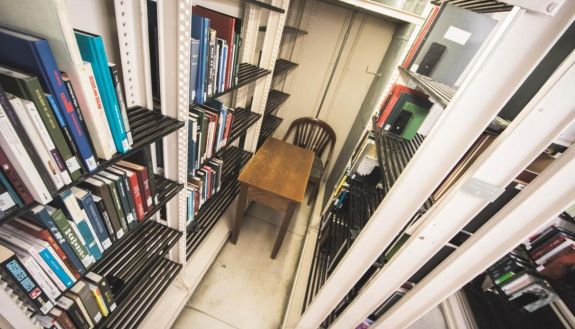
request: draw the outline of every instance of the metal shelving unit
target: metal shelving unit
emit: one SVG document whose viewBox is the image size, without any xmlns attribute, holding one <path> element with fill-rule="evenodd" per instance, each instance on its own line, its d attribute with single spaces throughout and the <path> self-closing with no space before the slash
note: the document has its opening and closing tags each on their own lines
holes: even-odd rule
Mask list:
<svg viewBox="0 0 575 329">
<path fill-rule="evenodd" d="M 268 98 L 266 105 L 265 111 L 265 115 L 271 114 L 276 110 L 288 99 L 290 95 L 286 93 L 276 90 L 272 89 L 269 93 Z"/>
<path fill-rule="evenodd" d="M 272 135 L 281 123 L 283 119 L 270 114 L 268 114 L 264 118 L 259 138 L 258 147 L 259 148 L 264 143 L 266 139 Z"/>
<path fill-rule="evenodd" d="M 297 28 L 298 27 L 289 26 L 285 25 L 287 26 L 284 26 L 283 33 L 290 33 L 302 35 L 307 35 L 308 33 L 307 31 Z M 265 26 L 260 26 L 259 30 L 260 32 L 264 32 L 267 31 L 267 27 Z"/>
<path fill-rule="evenodd" d="M 444 107 L 446 107 L 456 93 L 456 89 L 450 86 L 443 84 L 432 79 L 428 77 L 405 69 L 399 66 L 400 73 L 401 72 L 412 78 L 417 85 L 419 87 L 434 100 L 438 103 Z"/>
<path fill-rule="evenodd" d="M 286 12 L 285 9 L 278 7 L 262 1 L 254 0 L 243 0 L 248 4 L 254 5 L 274 12 L 280 13 L 282 14 Z"/>
<path fill-rule="evenodd" d="M 441 5 L 442 3 L 446 3 L 466 9 L 474 11 L 480 13 L 489 13 L 510 11 L 514 6 L 506 3 L 494 0 L 432 0 L 431 3 L 435 5 Z"/>
<path fill-rule="evenodd" d="M 276 77 L 284 73 L 286 73 L 296 68 L 299 64 L 283 59 L 277 59 L 274 67 L 273 76 Z"/>
</svg>

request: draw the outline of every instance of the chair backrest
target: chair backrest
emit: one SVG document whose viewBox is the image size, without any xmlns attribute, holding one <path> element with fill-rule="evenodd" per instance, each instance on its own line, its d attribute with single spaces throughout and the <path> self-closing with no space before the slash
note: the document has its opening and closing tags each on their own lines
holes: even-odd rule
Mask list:
<svg viewBox="0 0 575 329">
<path fill-rule="evenodd" d="M 312 151 L 321 159 L 323 154 L 329 144 L 329 152 L 324 163 L 324 167 L 327 167 L 327 163 L 331 159 L 336 141 L 336 135 L 334 131 L 327 123 L 315 118 L 309 117 L 304 117 L 295 120 L 291 123 L 282 141 L 287 141 L 292 131 L 294 134 L 293 144 Z"/>
</svg>

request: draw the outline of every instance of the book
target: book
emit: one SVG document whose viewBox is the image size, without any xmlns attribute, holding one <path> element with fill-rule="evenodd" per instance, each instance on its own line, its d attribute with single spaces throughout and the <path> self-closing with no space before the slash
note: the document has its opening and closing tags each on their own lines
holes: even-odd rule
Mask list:
<svg viewBox="0 0 575 329">
<path fill-rule="evenodd" d="M 108 63 L 117 98 L 119 106 L 121 111 L 124 127 L 129 144 L 132 145 L 133 143 L 133 139 L 127 113 L 127 107 L 126 102 L 124 98 L 124 92 L 122 84 L 119 78 L 118 69 L 115 63 Z"/>
<path fill-rule="evenodd" d="M 53 306 L 53 304 L 31 276 L 29 272 L 25 268 L 22 263 L 18 260 L 13 251 L 2 245 L 0 245 L 0 271 L 3 280 L 7 280 L 14 283 L 13 287 L 19 291 L 19 295 L 31 305 L 43 314 L 47 314 Z"/>
<path fill-rule="evenodd" d="M 152 154 L 150 146 L 148 145 L 139 152 L 134 153 L 124 160 L 143 166 L 146 170 L 145 170 L 147 177 L 148 185 L 144 185 L 144 188 L 149 188 L 152 203 L 150 204 L 146 198 L 146 202 L 148 205 L 148 211 L 154 208 L 154 205 L 158 202 L 157 198 L 156 183 L 154 178 L 155 176 L 154 169 L 152 165 L 153 163 L 152 158 Z"/>
<path fill-rule="evenodd" d="M 132 198 L 133 202 L 133 208 L 135 209 L 136 217 L 140 222 L 144 219 L 145 215 L 144 203 L 137 173 L 134 171 L 121 167 L 117 165 L 113 165 L 112 168 L 124 174 L 127 180 Z"/>
<path fill-rule="evenodd" d="M 197 103 L 202 104 L 206 99 L 207 90 L 205 90 L 205 83 L 207 75 L 207 61 L 209 46 L 209 32 L 210 20 L 201 16 L 192 13 L 192 18 L 191 37 L 195 39 L 199 40 L 198 60 L 198 64 L 196 82 L 196 93 L 194 101 Z"/>
<path fill-rule="evenodd" d="M 64 295 L 69 299 L 76 305 L 78 309 L 78 313 L 77 315 L 81 317 L 89 324 L 89 328 L 94 328 L 95 324 L 92 319 L 85 306 L 80 296 L 70 292 L 64 293 L 66 294 Z"/>
<path fill-rule="evenodd" d="M 90 288 L 86 282 L 81 280 L 79 281 L 69 290 L 68 295 L 74 294 L 80 298 L 87 312 L 94 324 L 97 324 L 103 317 L 102 313 L 101 313 L 96 300 L 92 294 Z"/>
<path fill-rule="evenodd" d="M 91 272 L 86 275 L 85 280 L 98 287 L 106 305 L 107 309 L 111 312 L 115 310 L 117 306 L 112 293 L 109 285 L 106 279 L 102 276 L 94 272 Z"/>
<path fill-rule="evenodd" d="M 63 177 L 64 183 L 69 184 L 71 179 L 75 179 L 79 178 L 80 173 L 77 169 L 73 172 L 72 168 L 79 168 L 78 160 L 71 152 L 64 138 L 54 114 L 43 93 L 40 83 L 36 77 L 20 71 L 10 68 L 4 66 L 0 66 L 0 82 L 6 91 L 20 98 L 34 102 L 37 114 L 43 124 L 43 128 L 51 138 L 42 137 L 45 145 L 52 155 L 55 162 Z M 63 174 L 67 171 L 68 175 Z M 71 161 L 70 165 L 66 164 Z"/>
<path fill-rule="evenodd" d="M 89 329 L 93 327 L 91 320 L 84 317 L 84 316 L 78 305 L 73 300 L 66 296 L 61 296 L 57 303 L 57 306 L 64 310 L 71 320 L 77 329 Z"/>
<path fill-rule="evenodd" d="M 47 185 L 49 192 L 54 193 L 65 185 L 61 176 L 60 172 L 49 151 L 43 143 L 43 137 L 40 131 L 34 122 L 34 117 L 31 113 L 32 111 L 37 113 L 35 107 L 32 102 L 20 99 L 10 94 L 6 94 L 12 105 L 16 118 L 14 118 L 20 122 L 16 123 L 11 119 L 13 125 L 33 161 L 38 161 L 35 164 L 40 174 L 49 177 L 43 182 Z M 30 148 L 26 146 L 28 142 L 33 146 Z M 10 109 L 7 113 L 10 118 Z M 22 133 L 18 130 L 22 128 Z M 35 152 L 34 156 L 31 152 Z M 40 121 L 41 127 L 43 125 Z"/>
<path fill-rule="evenodd" d="M 151 192 L 149 179 L 147 170 L 144 166 L 134 163 L 122 160 L 116 164 L 121 167 L 131 170 L 137 173 L 138 180 L 140 189 L 140 192 L 143 197 L 143 203 L 144 209 L 146 213 L 150 211 L 153 207 L 152 195 Z"/>
<path fill-rule="evenodd" d="M 76 327 L 69 316 L 67 314 L 64 310 L 57 306 L 56 305 L 49 313 L 60 325 L 63 329 L 75 329 Z"/>
<path fill-rule="evenodd" d="M 198 6 L 193 6 L 192 10 L 195 16 L 196 15 L 209 19 L 209 27 L 215 30 L 218 38 L 226 41 L 229 46 L 227 50 L 226 67 L 228 68 L 225 73 L 224 88 L 229 88 L 232 84 L 232 72 L 233 62 L 232 64 L 234 38 L 235 36 L 236 18 L 229 16 Z"/>
<path fill-rule="evenodd" d="M 103 171 L 98 174 L 99 177 L 107 178 L 115 183 L 117 190 L 122 210 L 126 219 L 127 224 L 129 229 L 133 228 L 136 223 L 135 211 L 133 212 L 128 199 L 128 193 L 126 189 L 126 185 L 124 181 L 123 177 L 114 174 L 108 171 Z"/>
<path fill-rule="evenodd" d="M 110 311 L 108 309 L 101 292 L 98 286 L 86 280 L 87 281 L 83 281 L 89 289 L 96 302 L 97 305 L 100 312 L 103 317 L 107 317 L 108 316 Z"/>
<path fill-rule="evenodd" d="M 53 238 L 57 243 L 73 265 L 73 266 L 80 275 L 84 275 L 86 272 L 85 268 L 86 266 L 82 260 L 78 255 L 68 240 L 72 240 L 78 243 L 76 236 L 67 239 L 64 232 L 70 233 L 71 228 L 67 225 L 64 226 L 64 230 L 60 230 L 54 219 L 50 214 L 47 208 L 43 206 L 36 206 L 29 211 L 22 215 L 24 218 L 29 219 L 40 227 L 48 230 Z M 88 255 L 84 248 L 84 252 L 78 252 L 83 255 Z M 68 221 L 64 218 L 58 220 L 62 221 L 66 221 L 64 224 Z M 63 214 L 60 210 L 60 213 L 63 217 Z"/>
<path fill-rule="evenodd" d="M 71 190 L 75 197 L 80 207 L 80 209 L 84 210 L 87 215 L 87 219 L 88 219 L 94 229 L 95 234 L 95 238 L 99 240 L 104 250 L 108 249 L 112 244 L 107 231 L 104 221 L 101 217 L 93 198 L 91 192 L 77 187 L 72 187 Z"/>
<path fill-rule="evenodd" d="M 57 299 L 61 294 L 60 290 L 56 286 L 42 269 L 38 263 L 30 256 L 23 253 L 15 252 L 18 259 L 24 267 L 30 274 L 30 275 L 37 283 L 40 288 L 46 295 L 51 302 L 55 304 Z"/>
<path fill-rule="evenodd" d="M 110 189 L 105 182 L 91 177 L 82 182 L 80 186 L 91 191 L 94 196 L 99 196 L 110 219 L 113 233 L 109 231 L 109 236 L 114 235 L 116 239 L 120 239 L 125 233 L 124 226 L 125 221 L 123 212 L 119 214 L 116 208 L 114 198 Z M 102 213 L 101 206 L 98 207 Z M 111 181 L 110 184 L 114 184 Z"/>
<path fill-rule="evenodd" d="M 87 218 L 85 211 L 80 208 L 76 199 L 70 190 L 66 190 L 61 193 L 58 196 L 55 200 L 58 205 L 64 212 L 70 222 L 75 225 L 71 225 L 72 229 L 76 228 L 76 234 L 84 244 L 89 253 L 98 261 L 102 256 L 103 248 L 100 242 L 96 237 L 95 232 L 91 224 Z"/>
<path fill-rule="evenodd" d="M 54 99 L 56 106 L 53 110 L 59 114 L 64 119 L 64 123 L 71 128 L 69 130 L 79 152 L 79 156 L 84 163 L 89 172 L 91 172 L 96 169 L 96 160 L 88 142 L 86 133 L 79 124 L 79 120 L 76 114 L 72 109 L 71 99 L 63 83 L 61 75 L 47 40 L 35 37 L 31 35 L 18 32 L 4 28 L 0 28 L 0 43 L 8 46 L 0 48 L 0 61 L 7 65 L 30 73 L 36 75 L 39 79 L 44 89 L 53 95 L 57 95 Z"/>
<path fill-rule="evenodd" d="M 197 142 L 198 126 L 197 115 L 195 114 L 189 113 L 188 120 L 188 175 L 193 175 L 199 164 L 197 160 L 198 159 L 197 154 Z"/>
<path fill-rule="evenodd" d="M 391 111 L 382 129 L 389 130 L 395 122 L 402 111 L 415 106 L 425 109 L 425 116 L 433 104 L 428 100 L 427 96 L 423 96 L 416 94 L 412 92 L 401 92 L 397 101 L 393 106 Z M 418 128 L 423 120 L 422 118 L 416 128 Z M 416 112 L 412 108 L 411 113 Z"/>
<path fill-rule="evenodd" d="M 208 96 L 215 94 L 216 66 L 217 59 L 216 56 L 216 48 L 217 38 L 215 29 L 208 28 L 208 45 L 207 68 L 206 91 Z"/>
<path fill-rule="evenodd" d="M 92 194 L 92 197 L 96 206 L 97 210 L 99 213 L 105 225 L 108 235 L 108 236 L 113 244 L 117 239 L 116 234 L 116 233 L 112 224 L 112 221 L 109 214 L 105 204 L 102 198 L 97 195 Z"/>
<path fill-rule="evenodd" d="M 134 219 L 134 225 L 138 219 L 134 197 L 130 181 L 127 174 L 123 169 L 116 166 L 112 166 L 108 168 L 107 167 L 106 171 L 115 175 L 119 177 L 121 181 L 125 191 L 125 198 L 127 202 L 128 209 L 129 209 L 131 214 Z"/>
<path fill-rule="evenodd" d="M 394 109 L 402 94 L 413 94 L 421 96 L 426 97 L 423 93 L 399 84 L 394 84 L 381 107 L 381 110 L 378 118 L 376 124 L 378 128 L 383 128 L 389 117 Z"/>
<path fill-rule="evenodd" d="M 52 200 L 50 192 L 34 163 L 23 143 L 19 135 L 12 124 L 8 113 L 12 113 L 11 116 L 15 116 L 11 105 L 6 95 L 0 86 L 0 146 L 15 167 L 16 171 L 22 179 L 35 200 L 44 204 Z M 6 110 L 9 106 L 10 111 Z M 48 180 L 51 179 L 44 177 Z M 54 189 L 53 183 L 51 183 Z"/>
<path fill-rule="evenodd" d="M 190 72 L 189 99 L 192 103 L 196 98 L 196 90 L 197 86 L 196 82 L 198 73 L 199 45 L 199 40 L 197 39 L 191 38 L 190 49 Z"/>
<path fill-rule="evenodd" d="M 94 176 L 92 178 L 105 184 L 107 190 L 111 199 L 113 207 L 111 209 L 107 203 L 106 207 L 110 214 L 115 213 L 118 219 L 118 223 L 120 224 L 121 234 L 122 235 L 128 232 L 129 228 L 128 227 L 127 219 L 121 203 L 119 194 L 116 182 L 105 177 L 101 176 Z M 99 195 L 103 197 L 105 201 L 105 195 Z"/>
<path fill-rule="evenodd" d="M 100 95 L 102 99 L 105 112 L 116 148 L 119 152 L 126 153 L 131 147 L 127 137 L 121 112 L 112 80 L 102 38 L 100 36 L 83 31 L 75 30 L 75 35 L 82 58 L 86 61 L 91 63 L 94 74 Z"/>
<path fill-rule="evenodd" d="M 33 200 L 32 196 L 17 172 L 1 147 L 0 148 L 0 169 L 4 174 L 24 204 L 30 204 Z"/>
<path fill-rule="evenodd" d="M 33 223 L 17 218 L 9 223 L 9 225 L 36 238 L 44 241 L 49 243 L 52 248 L 60 258 L 76 279 L 80 279 L 80 273 L 76 268 L 74 264 L 56 241 L 48 230 L 41 227 Z"/>
<path fill-rule="evenodd" d="M 0 207 L 9 209 L 13 207 L 22 207 L 24 204 L 11 184 L 4 173 L 0 170 L 0 187 L 4 190 L 2 194 L 2 198 L 0 198 Z M 6 209 L 1 209 L 5 212 L 6 212 Z M 7 193 L 8 195 L 3 194 Z"/>
</svg>

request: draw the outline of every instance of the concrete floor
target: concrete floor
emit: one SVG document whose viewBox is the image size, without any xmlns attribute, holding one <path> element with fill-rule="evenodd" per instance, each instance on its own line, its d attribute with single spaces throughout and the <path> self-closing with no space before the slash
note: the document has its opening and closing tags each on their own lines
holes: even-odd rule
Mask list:
<svg viewBox="0 0 575 329">
<path fill-rule="evenodd" d="M 175 329 L 275 329 L 280 328 L 288 301 L 306 232 L 311 209 L 303 204 L 296 212 L 275 261 L 269 258 L 281 220 L 282 213 L 258 204 L 252 204 L 248 209 L 237 245 L 226 244 L 194 294 L 188 302 L 173 327 Z M 439 309 L 434 309 L 409 329 L 443 329 L 447 327 Z"/>
</svg>

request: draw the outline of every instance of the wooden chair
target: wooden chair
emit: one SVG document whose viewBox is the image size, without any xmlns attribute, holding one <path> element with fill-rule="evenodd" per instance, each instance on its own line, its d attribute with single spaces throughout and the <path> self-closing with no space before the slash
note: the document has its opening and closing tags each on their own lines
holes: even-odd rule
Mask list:
<svg viewBox="0 0 575 329">
<path fill-rule="evenodd" d="M 311 190 L 308 202 L 308 206 L 314 200 L 317 195 L 319 188 L 319 184 L 327 167 L 331 159 L 336 141 L 336 135 L 333 129 L 326 123 L 318 119 L 310 117 L 304 117 L 295 120 L 291 123 L 282 141 L 287 141 L 291 133 L 294 132 L 293 144 L 311 151 L 315 152 L 315 157 L 308 184 L 312 185 L 313 190 Z M 329 152 L 323 161 L 322 157 L 329 144 Z"/>
</svg>

